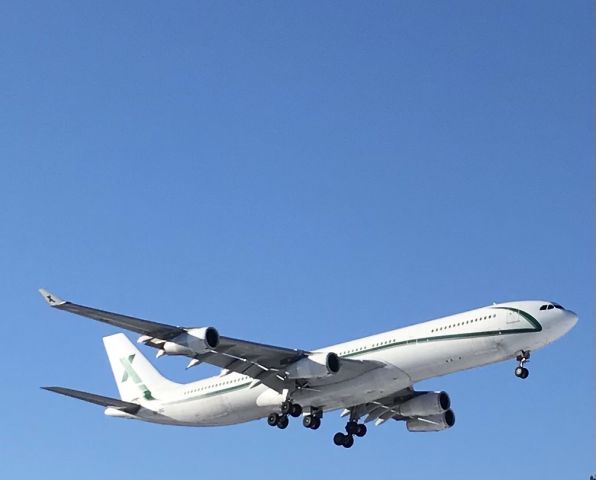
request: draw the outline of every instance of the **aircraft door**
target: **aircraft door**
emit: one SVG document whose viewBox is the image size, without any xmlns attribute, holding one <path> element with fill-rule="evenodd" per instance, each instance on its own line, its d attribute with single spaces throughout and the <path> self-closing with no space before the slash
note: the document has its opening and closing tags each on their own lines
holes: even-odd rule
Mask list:
<svg viewBox="0 0 596 480">
<path fill-rule="evenodd" d="M 507 325 L 511 325 L 516 324 L 520 322 L 520 316 L 517 310 L 514 311 L 508 310 L 506 312 L 506 323 Z"/>
</svg>

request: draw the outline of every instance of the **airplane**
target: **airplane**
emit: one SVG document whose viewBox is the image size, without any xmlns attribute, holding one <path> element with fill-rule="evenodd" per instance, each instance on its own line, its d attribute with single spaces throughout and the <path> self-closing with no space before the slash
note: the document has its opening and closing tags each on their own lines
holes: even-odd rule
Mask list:
<svg viewBox="0 0 596 480">
<path fill-rule="evenodd" d="M 530 373 L 525 365 L 532 352 L 547 345 L 567 333 L 577 322 L 577 314 L 552 301 L 520 301 L 495 304 L 378 334 L 314 350 L 291 349 L 222 336 L 214 326 L 192 327 L 174 326 L 97 309 L 65 301 L 41 288 L 41 294 L 50 306 L 141 334 L 137 342 L 157 349 L 157 358 L 166 355 L 190 357 L 189 368 L 204 362 L 222 368 L 218 376 L 183 384 L 171 381 L 162 376 L 123 333 L 106 336 L 103 341 L 120 395 L 118 399 L 61 387 L 41 387 L 47 390 L 103 406 L 108 416 L 181 426 L 217 426 L 234 424 L 265 418 L 270 426 L 285 430 L 291 417 L 302 417 L 304 427 L 314 430 L 319 428 L 324 413 L 341 409 L 341 416 L 348 417 L 344 432 L 337 432 L 333 438 L 334 445 L 351 448 L 355 438 L 365 436 L 368 422 L 380 425 L 390 420 L 403 421 L 409 432 L 435 432 L 450 428 L 456 423 L 449 395 L 443 391 L 416 391 L 414 385 L 423 380 L 510 359 L 516 359 L 515 376 L 526 379 Z"/>
</svg>

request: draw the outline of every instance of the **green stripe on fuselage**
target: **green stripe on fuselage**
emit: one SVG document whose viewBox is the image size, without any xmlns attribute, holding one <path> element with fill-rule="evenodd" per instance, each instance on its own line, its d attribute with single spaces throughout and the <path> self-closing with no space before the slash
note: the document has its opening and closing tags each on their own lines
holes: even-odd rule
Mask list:
<svg viewBox="0 0 596 480">
<path fill-rule="evenodd" d="M 474 332 L 424 337 L 395 342 L 375 347 L 372 347 L 356 352 L 349 353 L 341 356 L 348 358 L 386 349 L 409 344 L 413 344 L 444 340 L 448 340 L 472 338 L 515 334 L 526 333 L 533 333 L 542 331 L 542 326 L 532 315 L 522 310 L 509 307 L 491 307 L 491 308 L 511 311 L 517 313 L 530 324 L 530 328 L 523 328 Z"/>
<path fill-rule="evenodd" d="M 190 401 L 207 398 L 218 395 L 223 394 L 230 393 L 234 391 L 246 388 L 253 382 L 251 381 L 217 390 L 209 391 L 204 393 L 200 393 L 186 397 L 182 399 L 165 403 L 171 404 L 184 403 Z"/>
</svg>

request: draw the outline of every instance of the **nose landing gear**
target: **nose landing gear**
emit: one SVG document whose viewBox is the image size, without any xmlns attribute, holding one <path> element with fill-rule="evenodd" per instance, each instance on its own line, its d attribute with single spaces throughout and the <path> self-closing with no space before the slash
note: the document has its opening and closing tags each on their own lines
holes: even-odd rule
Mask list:
<svg viewBox="0 0 596 480">
<path fill-rule="evenodd" d="M 522 379 L 526 379 L 529 374 L 529 370 L 523 366 L 529 360 L 530 356 L 530 351 L 524 351 L 522 350 L 520 354 L 515 358 L 519 363 L 518 367 L 516 367 L 514 372 L 517 377 Z"/>
</svg>

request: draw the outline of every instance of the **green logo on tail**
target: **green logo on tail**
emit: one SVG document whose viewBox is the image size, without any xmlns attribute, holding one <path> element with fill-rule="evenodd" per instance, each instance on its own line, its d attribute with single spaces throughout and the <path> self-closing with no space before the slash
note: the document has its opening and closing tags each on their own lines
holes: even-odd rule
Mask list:
<svg viewBox="0 0 596 480">
<path fill-rule="evenodd" d="M 140 390 L 146 400 L 155 400 L 151 393 L 151 392 L 143 382 L 132 366 L 133 359 L 135 358 L 135 354 L 132 354 L 127 357 L 123 357 L 119 359 L 121 364 L 124 368 L 124 372 L 121 381 L 123 383 L 131 379 Z"/>
</svg>

